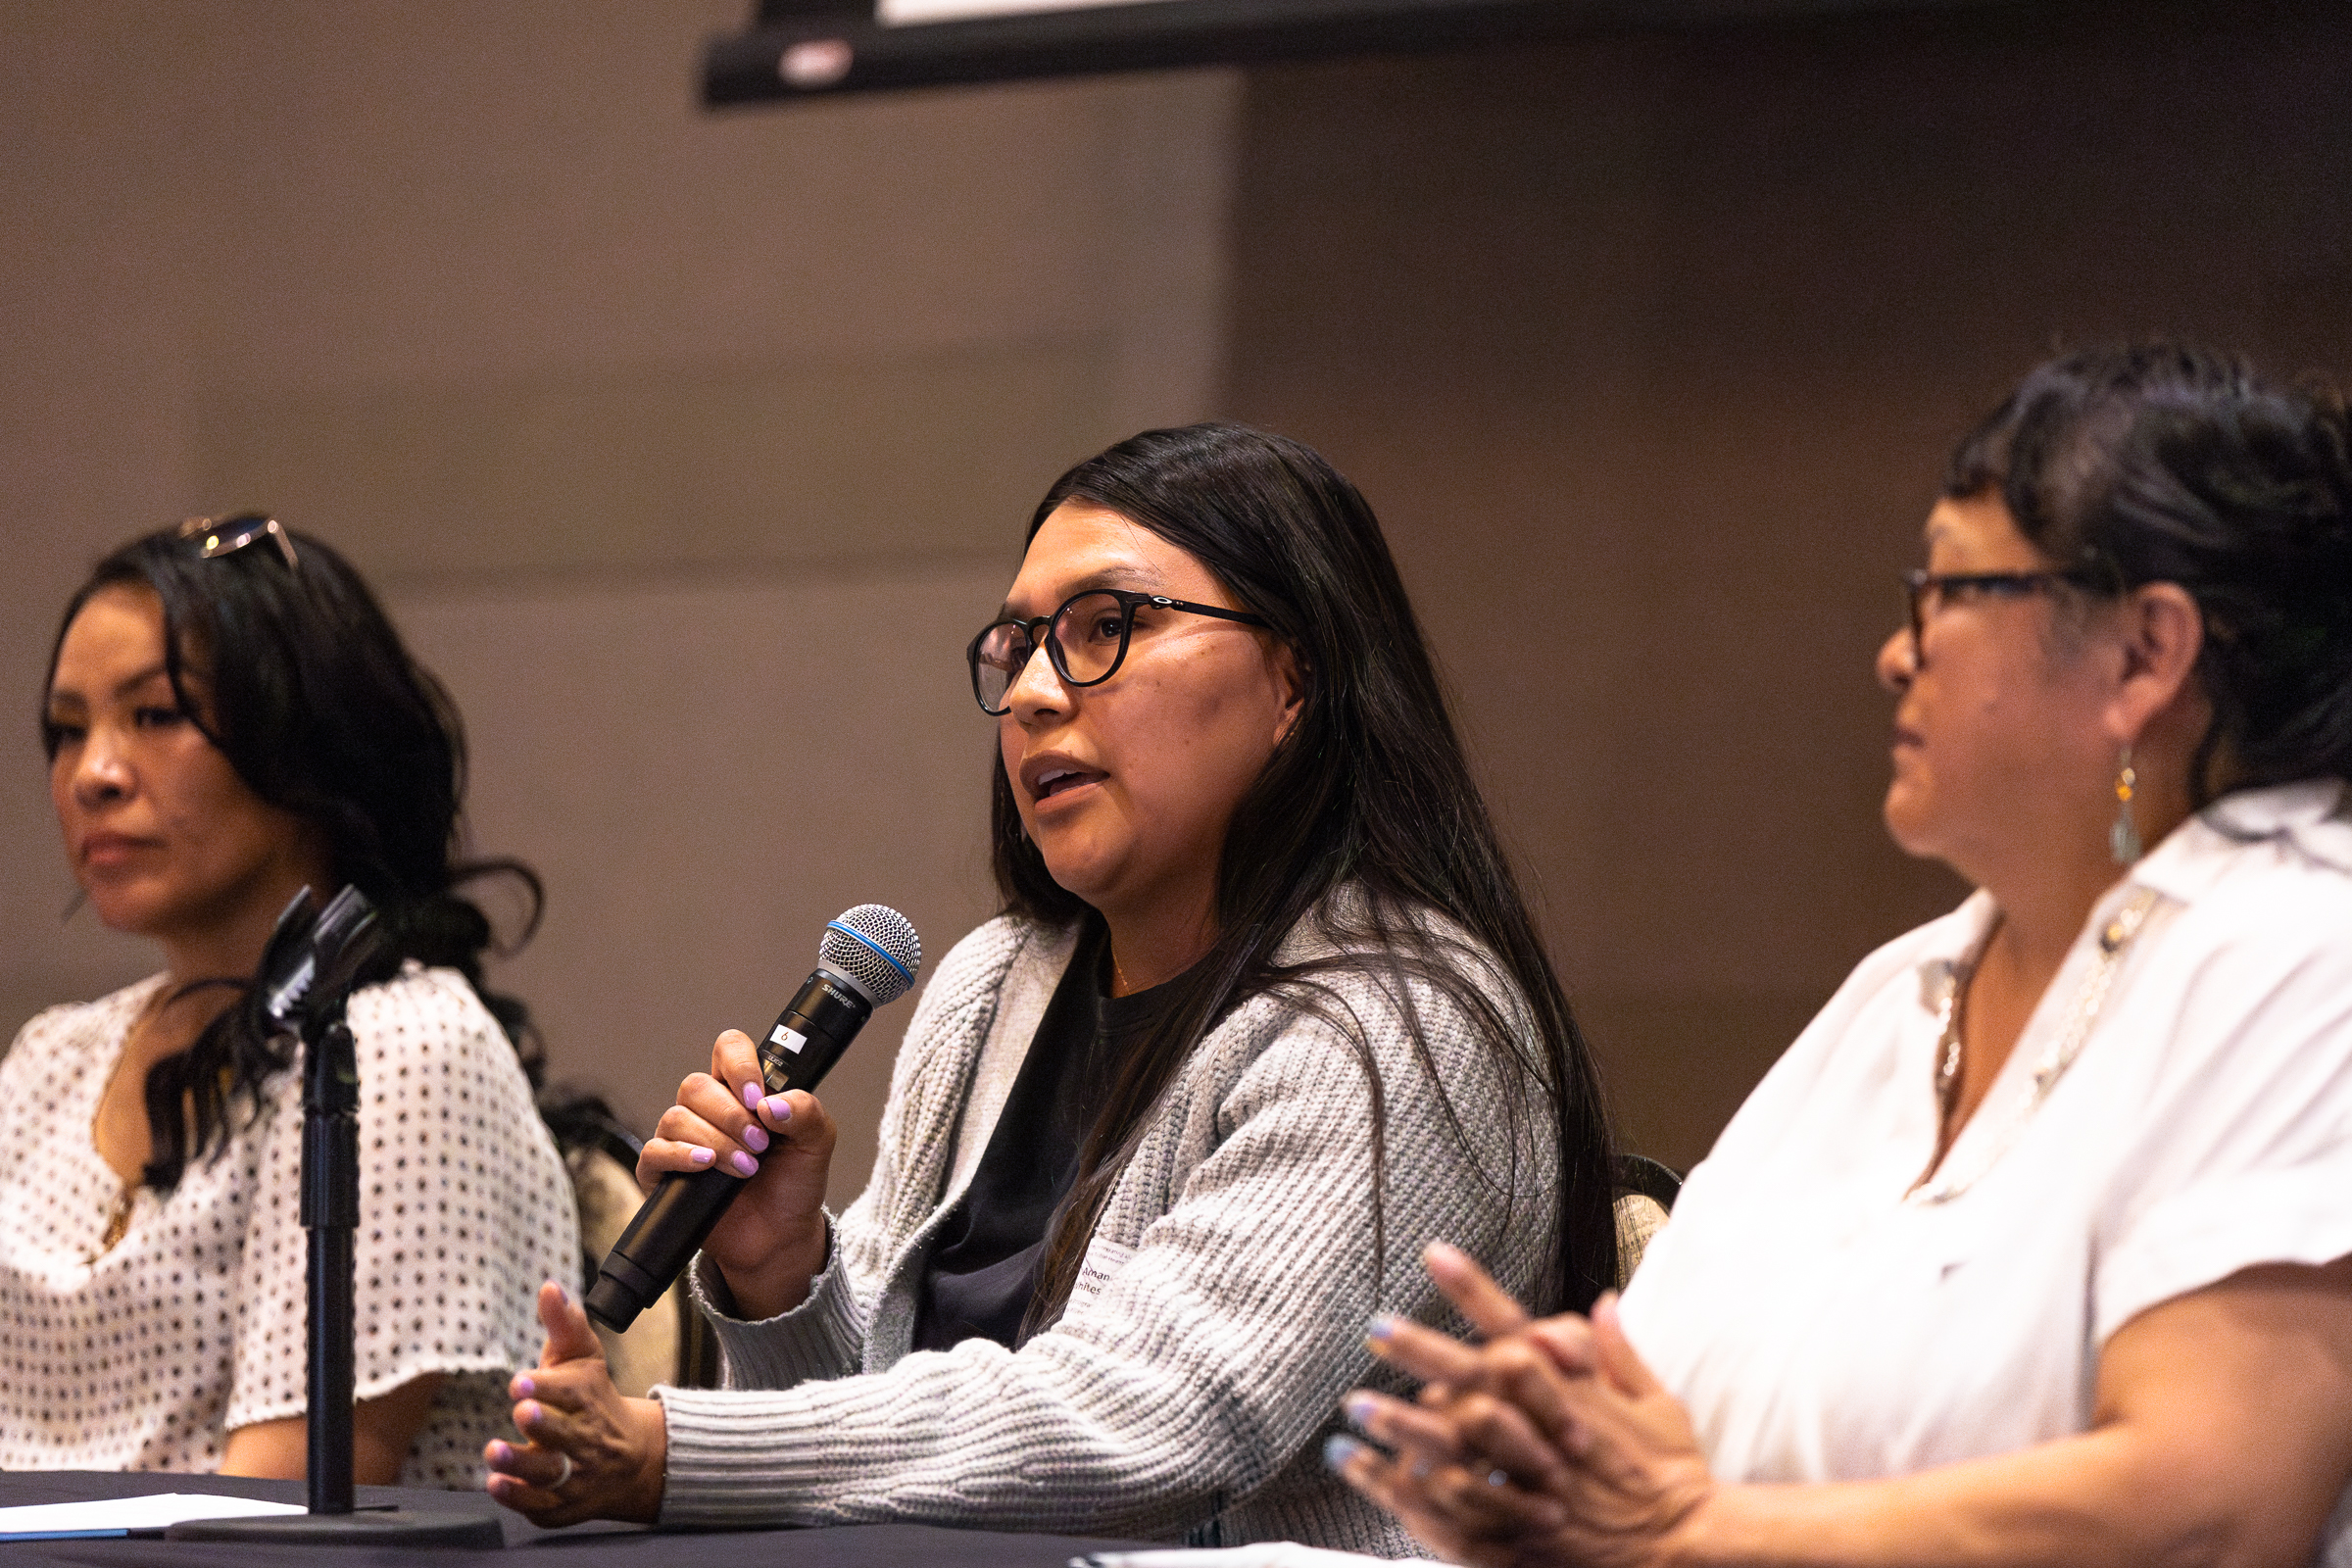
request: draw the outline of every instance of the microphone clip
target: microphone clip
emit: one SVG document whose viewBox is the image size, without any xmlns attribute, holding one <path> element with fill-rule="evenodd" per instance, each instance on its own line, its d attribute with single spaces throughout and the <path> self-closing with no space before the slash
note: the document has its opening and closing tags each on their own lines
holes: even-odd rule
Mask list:
<svg viewBox="0 0 2352 1568">
<path fill-rule="evenodd" d="M 315 1043 L 329 1024 L 341 1021 L 350 993 L 382 954 L 386 938 L 372 903 L 354 886 L 346 885 L 321 910 L 308 886 L 299 891 L 280 912 L 257 972 L 256 999 L 272 1034 L 298 1036 L 307 1044 Z"/>
</svg>

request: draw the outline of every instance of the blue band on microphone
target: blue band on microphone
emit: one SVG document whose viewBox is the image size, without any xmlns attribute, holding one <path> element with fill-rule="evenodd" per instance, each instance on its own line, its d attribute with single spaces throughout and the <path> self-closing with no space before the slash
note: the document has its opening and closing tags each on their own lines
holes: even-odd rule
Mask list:
<svg viewBox="0 0 2352 1568">
<path fill-rule="evenodd" d="M 909 970 L 884 948 L 852 927 L 837 920 L 827 921 L 827 929 L 841 933 L 854 939 L 879 956 L 911 987 L 914 977 Z"/>
</svg>

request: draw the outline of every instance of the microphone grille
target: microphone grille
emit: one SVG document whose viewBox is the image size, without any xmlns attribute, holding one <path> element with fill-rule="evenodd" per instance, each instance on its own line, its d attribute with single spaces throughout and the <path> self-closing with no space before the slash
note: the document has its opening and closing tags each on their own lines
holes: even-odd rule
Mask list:
<svg viewBox="0 0 2352 1568">
<path fill-rule="evenodd" d="M 882 905 L 867 904 L 851 908 L 825 926 L 818 952 L 818 963 L 854 983 L 877 1007 L 895 1000 L 912 987 L 921 962 L 921 947 L 914 927 L 901 912 Z"/>
</svg>

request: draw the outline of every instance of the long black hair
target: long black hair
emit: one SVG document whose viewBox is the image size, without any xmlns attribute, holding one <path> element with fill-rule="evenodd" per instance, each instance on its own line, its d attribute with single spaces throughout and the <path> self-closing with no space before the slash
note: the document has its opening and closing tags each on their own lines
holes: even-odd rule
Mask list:
<svg viewBox="0 0 2352 1568">
<path fill-rule="evenodd" d="M 2088 583 L 2124 590 L 2153 581 L 2177 583 L 2197 602 L 2205 633 L 2196 672 L 2214 714 L 2191 762 L 2191 801 L 2202 807 L 2221 789 L 2352 775 L 2352 425 L 2342 394 L 2321 383 L 2290 387 L 2262 377 L 2243 359 L 2181 343 L 2157 341 L 2083 349 L 2041 365 L 1956 451 L 1945 480 L 1947 496 L 1999 495 L 2025 538 Z"/>
<path fill-rule="evenodd" d="M 1476 1115 L 1543 1116 L 1543 1140 L 1555 1148 L 1559 1226 L 1539 1308 L 1585 1307 L 1616 1278 L 1610 1139 L 1593 1064 L 1473 781 L 1419 626 L 1372 511 L 1355 488 L 1307 446 L 1241 425 L 1203 424 L 1139 434 L 1073 467 L 1051 487 L 1030 520 L 1029 538 L 1063 501 L 1086 501 L 1128 518 L 1196 558 L 1295 655 L 1305 691 L 1299 714 L 1233 813 L 1219 858 L 1214 946 L 1174 987 L 1141 1046 L 1116 1067 L 1113 1086 L 1083 1143 L 1079 1172 L 1054 1225 L 1030 1329 L 1058 1315 L 1114 1183 L 1140 1145 L 1152 1109 L 1213 1021 L 1249 997 L 1277 990 L 1329 1019 L 1350 1043 L 1370 1085 L 1375 1194 L 1385 1167 L 1384 1095 L 1368 1043 L 1340 997 L 1319 976 L 1368 973 L 1395 1000 L 1458 1136 L 1462 1120 L 1439 1078 L 1406 983 L 1433 988 L 1471 1021 L 1528 1093 Z M 993 768 L 993 866 L 1006 911 L 1060 924 L 1085 916 L 1087 906 L 1054 881 L 1038 849 L 1024 836 L 1011 784 L 1001 763 Z M 1338 955 L 1296 964 L 1277 960 L 1277 946 L 1311 916 Z M 1497 968 L 1524 1002 L 1490 994 Z M 1516 1169 L 1502 1178 L 1512 1199 L 1523 1198 Z"/>
<path fill-rule="evenodd" d="M 113 587 L 145 588 L 162 604 L 165 668 L 181 713 L 209 739 L 256 797 L 296 816 L 323 841 L 335 885 L 354 884 L 375 904 L 391 941 L 371 979 L 384 978 L 408 957 L 461 971 L 506 1032 L 535 1089 L 544 1079 L 543 1055 L 523 1003 L 486 988 L 481 956 L 495 942 L 490 920 L 458 887 L 494 872 L 518 882 L 529 909 L 516 945 L 535 928 L 543 895 L 537 874 L 517 860 L 459 860 L 466 754 L 461 718 L 445 688 L 412 657 L 363 578 L 339 554 L 314 536 L 292 535 L 297 565 L 268 539 L 209 560 L 176 529 L 133 539 L 103 559 L 66 606 L 43 684 L 45 699 L 67 630 L 93 595 Z M 250 997 L 218 1015 L 189 1047 L 151 1067 L 144 1095 L 153 1152 L 143 1179 L 157 1189 L 172 1190 L 187 1165 L 223 1148 L 236 1116 L 256 1108 L 261 1081 L 290 1063 Z M 63 738 L 43 711 L 44 753 L 54 760 Z M 243 977 L 200 977 L 188 989 Z"/>
</svg>

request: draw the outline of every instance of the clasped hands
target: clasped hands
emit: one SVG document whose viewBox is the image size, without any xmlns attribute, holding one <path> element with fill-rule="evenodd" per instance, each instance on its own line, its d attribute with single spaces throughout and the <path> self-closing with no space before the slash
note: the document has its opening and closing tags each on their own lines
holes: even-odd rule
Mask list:
<svg viewBox="0 0 2352 1568">
<path fill-rule="evenodd" d="M 1423 1253 L 1431 1279 L 1484 1338 L 1474 1346 L 1396 1318 L 1375 1317 L 1367 1337 L 1373 1354 L 1425 1384 L 1412 1402 L 1359 1390 L 1345 1402 L 1349 1419 L 1392 1453 L 1343 1438 L 1332 1443 L 1332 1461 L 1348 1482 L 1398 1516 L 1416 1536 L 1448 1559 L 1475 1564 L 1650 1565 L 1671 1561 L 1718 1493 L 1685 1411 L 1642 1363 L 1621 1330 L 1613 1294 L 1600 1298 L 1590 1319 L 1569 1315 L 1536 1321 L 1466 1255 L 1441 1242 Z"/>
</svg>

